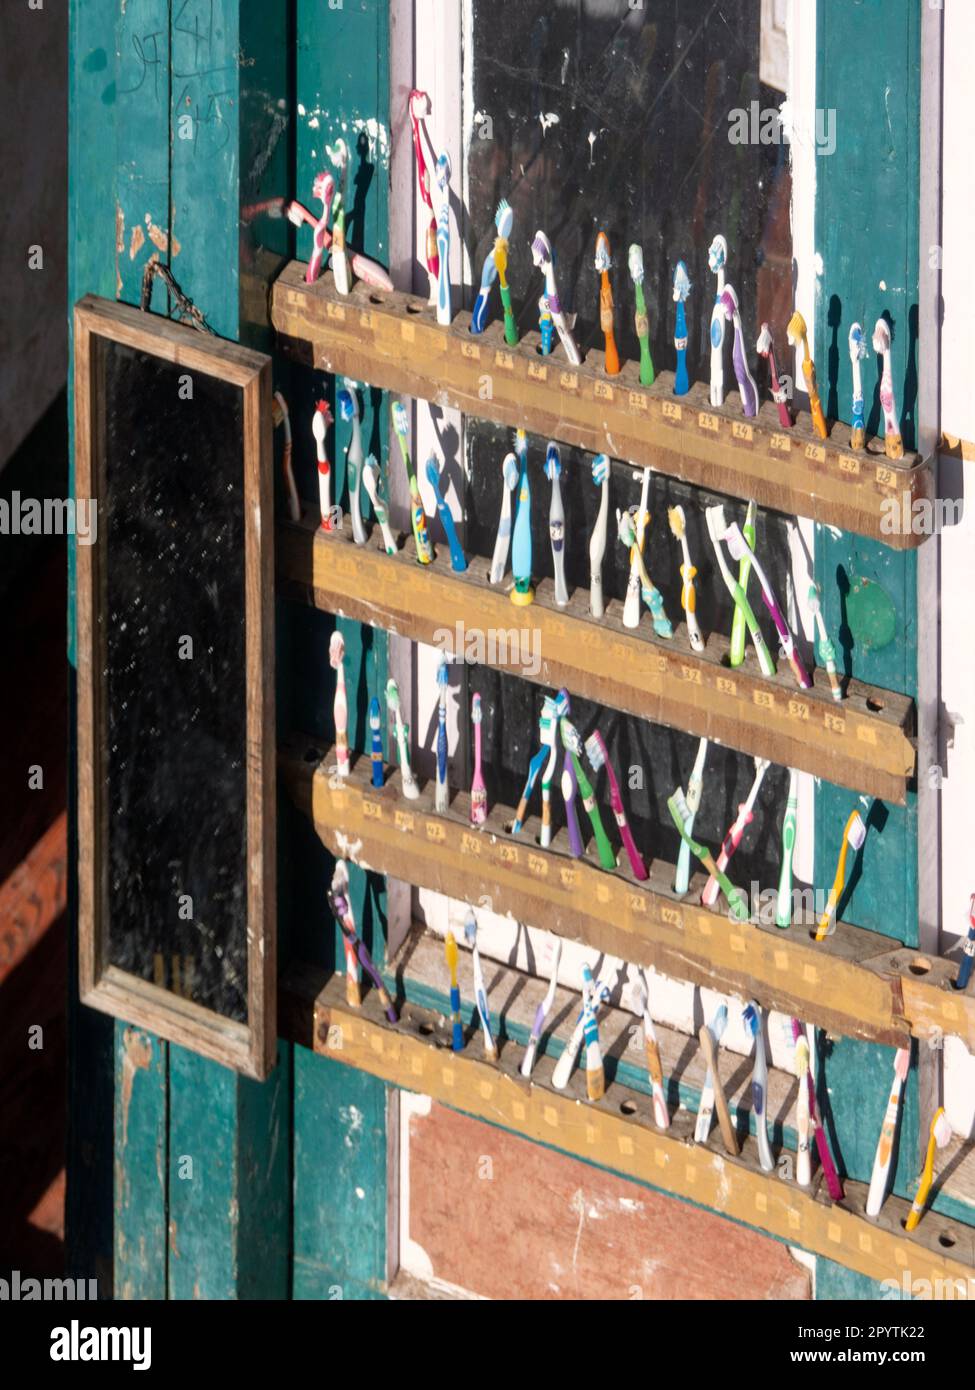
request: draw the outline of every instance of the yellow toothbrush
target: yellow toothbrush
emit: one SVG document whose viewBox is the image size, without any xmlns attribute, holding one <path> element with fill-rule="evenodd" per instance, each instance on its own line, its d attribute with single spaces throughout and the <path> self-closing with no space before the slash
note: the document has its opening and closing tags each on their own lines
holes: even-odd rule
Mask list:
<svg viewBox="0 0 975 1390">
<path fill-rule="evenodd" d="M 828 897 L 826 907 L 817 927 L 816 942 L 821 941 L 835 929 L 835 916 L 838 903 L 846 882 L 846 863 L 848 850 L 851 845 L 855 852 L 861 848 L 865 840 L 866 826 L 859 812 L 854 810 L 847 820 L 833 884 Z"/>
</svg>

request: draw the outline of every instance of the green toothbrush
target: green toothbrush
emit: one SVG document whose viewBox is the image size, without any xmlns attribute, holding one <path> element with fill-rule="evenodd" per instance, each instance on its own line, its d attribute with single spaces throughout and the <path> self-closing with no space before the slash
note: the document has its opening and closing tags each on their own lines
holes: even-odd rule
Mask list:
<svg viewBox="0 0 975 1390">
<path fill-rule="evenodd" d="M 796 835 L 797 813 L 798 776 L 796 769 L 790 769 L 787 803 L 782 832 L 782 862 L 777 894 L 777 905 L 775 923 L 778 928 L 787 928 L 791 926 L 792 918 L 792 895 L 793 857 Z"/>
<path fill-rule="evenodd" d="M 580 758 L 583 746 L 579 733 L 568 719 L 563 716 L 560 721 L 561 734 L 564 747 L 571 758 L 582 800 L 590 820 L 597 846 L 600 863 L 604 869 L 612 870 L 616 868 L 616 857 L 602 823 L 592 786 L 587 777 Z"/>
<path fill-rule="evenodd" d="M 740 666 L 744 659 L 746 636 L 746 620 L 742 609 L 736 604 L 732 627 L 730 647 L 730 662 L 733 667 Z M 756 541 L 756 529 L 757 505 L 755 501 L 748 501 L 742 532 L 749 548 L 754 551 Z M 741 588 L 746 594 L 751 567 L 751 558 L 746 553 L 740 561 L 738 581 Z"/>
<path fill-rule="evenodd" d="M 725 558 L 721 542 L 727 530 L 723 506 L 717 505 L 706 509 L 705 515 L 708 529 L 725 584 L 735 603 L 736 613 L 742 611 L 763 675 L 770 677 L 775 675 L 776 667 L 744 590 L 734 577 Z"/>
<path fill-rule="evenodd" d="M 719 869 L 710 851 L 703 845 L 693 839 L 686 828 L 691 815 L 682 789 L 678 787 L 667 802 L 668 809 L 682 838 L 708 871 L 717 881 L 728 903 L 734 917 L 740 921 L 748 921 L 750 917 L 749 907 L 742 892 L 734 886 L 723 871 Z"/>
<path fill-rule="evenodd" d="M 628 265 L 635 292 L 635 326 L 640 345 L 640 383 L 645 386 L 653 384 L 655 377 L 654 368 L 649 345 L 649 321 L 643 285 L 645 276 L 643 250 L 639 245 L 633 244 L 629 247 L 628 258 Z"/>
</svg>

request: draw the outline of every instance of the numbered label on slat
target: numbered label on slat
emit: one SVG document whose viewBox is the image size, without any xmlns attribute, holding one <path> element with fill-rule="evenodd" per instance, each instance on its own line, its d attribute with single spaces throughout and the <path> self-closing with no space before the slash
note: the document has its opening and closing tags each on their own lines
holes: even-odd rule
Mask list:
<svg viewBox="0 0 975 1390">
<path fill-rule="evenodd" d="M 561 390 L 576 392 L 578 388 L 578 375 L 573 372 L 562 371 L 559 379 Z"/>
<path fill-rule="evenodd" d="M 770 449 L 786 454 L 790 453 L 791 449 L 791 441 L 789 437 L 780 433 L 774 433 L 770 435 L 769 444 Z"/>
<path fill-rule="evenodd" d="M 597 379 L 594 383 L 594 395 L 597 399 L 601 399 L 611 403 L 614 398 L 614 391 L 608 384 Z"/>
<path fill-rule="evenodd" d="M 698 417 L 698 425 L 700 429 L 717 434 L 720 428 L 720 421 L 718 416 L 705 412 L 699 412 Z"/>
<path fill-rule="evenodd" d="M 480 349 L 479 345 L 468 341 L 462 338 L 461 341 L 461 350 L 462 356 L 472 360 L 480 360 Z"/>
<path fill-rule="evenodd" d="M 732 434 L 733 438 L 748 442 L 753 442 L 753 430 L 752 426 L 742 421 L 732 421 Z"/>
<path fill-rule="evenodd" d="M 438 822 L 434 821 L 428 821 L 426 825 L 426 836 L 429 841 L 439 843 L 443 843 L 446 839 L 446 830 L 444 826 Z"/>
<path fill-rule="evenodd" d="M 413 832 L 414 828 L 414 817 L 412 813 L 400 810 L 396 810 L 394 820 L 397 829 L 409 832 Z"/>
<path fill-rule="evenodd" d="M 805 447 L 805 457 L 811 461 L 824 462 L 826 457 L 826 451 L 824 446 L 811 443 L 807 443 Z"/>
<path fill-rule="evenodd" d="M 675 422 L 680 422 L 682 419 L 682 407 L 678 403 L 667 400 L 662 401 L 662 412 L 663 418 Z"/>
<path fill-rule="evenodd" d="M 737 685 L 736 681 L 727 676 L 719 675 L 716 678 L 716 686 L 718 691 L 723 694 L 733 697 L 737 695 Z"/>
<path fill-rule="evenodd" d="M 840 471 L 849 476 L 858 476 L 861 470 L 860 465 L 860 459 L 842 454 L 839 458 L 839 463 Z"/>
<path fill-rule="evenodd" d="M 528 374 L 529 378 L 542 382 L 547 381 L 548 369 L 544 364 L 529 360 L 528 365 Z"/>
<path fill-rule="evenodd" d="M 632 409 L 644 411 L 648 410 L 648 399 L 645 393 L 641 392 L 631 391 L 629 394 L 629 404 Z"/>
</svg>

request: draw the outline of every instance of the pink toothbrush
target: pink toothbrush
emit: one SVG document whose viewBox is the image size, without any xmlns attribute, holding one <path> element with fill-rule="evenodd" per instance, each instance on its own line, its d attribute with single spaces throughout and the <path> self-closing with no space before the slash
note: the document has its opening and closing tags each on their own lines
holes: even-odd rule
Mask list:
<svg viewBox="0 0 975 1390">
<path fill-rule="evenodd" d="M 315 234 L 315 251 L 306 271 L 306 281 L 311 284 L 319 274 L 324 255 L 332 246 L 333 239 L 325 224 L 328 214 L 327 207 L 322 218 L 317 218 L 302 204 L 294 200 L 287 204 L 287 216 L 294 226 L 309 225 Z M 376 262 L 358 252 L 351 252 L 349 258 L 353 272 L 358 279 L 379 290 L 392 291 L 393 283 L 387 271 Z M 332 190 L 328 195 L 330 203 L 334 193 L 334 180 Z M 331 174 L 322 174 L 319 179 L 331 178 Z"/>
<path fill-rule="evenodd" d="M 436 299 L 440 265 L 437 241 L 437 219 L 434 211 L 430 186 L 430 177 L 423 151 L 423 135 L 429 142 L 424 119 L 430 115 L 432 108 L 430 97 L 426 92 L 414 89 L 409 94 L 408 105 L 416 162 L 418 184 L 420 196 L 430 213 L 430 221 L 427 228 L 425 244 L 425 256 L 430 286 L 431 303 Z"/>
<path fill-rule="evenodd" d="M 755 775 L 752 786 L 745 802 L 739 805 L 738 813 L 723 842 L 717 865 L 719 871 L 724 871 L 740 844 L 746 829 L 753 819 L 753 807 L 766 772 L 770 764 L 768 760 L 755 758 Z M 719 881 L 712 875 L 708 878 L 701 900 L 704 905 L 713 906 L 717 899 L 719 891 Z"/>
<path fill-rule="evenodd" d="M 809 1058 L 810 1052 L 799 1021 L 793 1017 L 791 1021 L 792 1034 L 797 1046 L 797 1055 L 800 1040 L 804 1043 L 807 1061 L 806 1071 L 807 1103 L 810 1122 L 814 1130 L 816 1143 L 821 1165 L 832 1200 L 837 1202 L 843 1199 L 844 1192 L 829 1149 L 827 1137 L 818 1114 L 816 1095 L 815 1082 Z"/>
<path fill-rule="evenodd" d="M 608 757 L 606 744 L 598 729 L 585 740 L 586 755 L 595 773 L 605 765 L 611 806 L 619 828 L 622 841 L 626 849 L 634 876 L 639 880 L 646 880 L 648 876 L 646 867 L 637 847 L 628 823 L 618 781 Z"/>
<path fill-rule="evenodd" d="M 337 770 L 339 776 L 345 778 L 349 776 L 350 768 L 348 737 L 348 711 L 344 665 L 345 644 L 343 635 L 336 630 L 331 636 L 329 650 L 330 664 L 336 672 L 336 686 L 333 706 L 336 747 Z"/>
<path fill-rule="evenodd" d="M 327 226 L 331 205 L 335 191 L 335 180 L 329 172 L 323 172 L 316 177 L 313 187 L 313 196 L 322 203 L 322 214 L 314 223 L 314 249 L 306 269 L 306 282 L 310 284 L 315 282 L 320 275 L 324 258 L 331 241 Z"/>
<path fill-rule="evenodd" d="M 794 424 L 789 402 L 791 379 L 787 377 L 780 379 L 778 375 L 771 331 L 768 323 L 763 323 L 756 346 L 757 353 L 766 358 L 769 364 L 770 381 L 772 397 L 777 406 L 780 422 L 784 428 L 792 428 Z"/>
<path fill-rule="evenodd" d="M 470 795 L 470 813 L 471 825 L 482 826 L 487 818 L 487 794 L 481 766 L 482 751 L 481 736 L 482 711 L 480 694 L 474 693 L 472 700 L 471 718 L 474 730 L 475 762 Z"/>
</svg>

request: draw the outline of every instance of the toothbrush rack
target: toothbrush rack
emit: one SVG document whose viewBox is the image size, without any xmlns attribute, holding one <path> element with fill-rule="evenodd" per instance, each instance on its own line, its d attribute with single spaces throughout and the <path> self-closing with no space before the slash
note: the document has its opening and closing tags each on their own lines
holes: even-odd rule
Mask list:
<svg viewBox="0 0 975 1390">
<path fill-rule="evenodd" d="M 894 548 L 916 548 L 924 539 L 905 524 L 886 532 L 882 524 L 892 503 L 909 518 L 914 503 L 933 499 L 931 462 L 911 454 L 896 463 L 887 459 L 880 442 L 872 440 L 864 451 L 849 448 L 850 428 L 837 422 L 825 442 L 813 434 L 809 414 L 802 414 L 792 430 L 783 430 L 773 403 L 766 401 L 755 419 L 744 418 L 736 394 L 730 391 L 724 408 L 710 406 L 706 384 L 697 383 L 680 399 L 672 395 L 673 373 L 661 372 L 650 389 L 639 384 L 639 363 L 629 362 L 612 378 L 605 375 L 603 352 L 591 348 L 580 368 L 569 365 L 560 346 L 542 357 L 538 331 L 528 331 L 514 348 L 504 342 L 502 324 L 493 320 L 479 337 L 470 335 L 470 313 L 458 313 L 449 327 L 437 324 L 435 307 L 409 294 L 377 291 L 359 282 L 348 297 L 337 294 L 330 271 L 308 286 L 303 263 L 290 262 L 272 288 L 271 317 L 282 351 L 307 365 L 544 436 L 596 453 L 602 452 L 709 489 L 879 540 Z"/>
<path fill-rule="evenodd" d="M 508 833 L 514 810 L 494 805 L 482 830 L 470 828 L 468 794 L 456 793 L 446 816 L 434 813 L 432 785 L 413 801 L 402 797 L 399 771 L 388 770 L 384 788 L 372 788 L 370 758 L 354 757 L 349 778 L 334 776 L 335 752 L 298 737 L 279 747 L 279 768 L 292 801 L 308 816 L 325 846 L 371 870 L 466 901 L 489 900 L 492 910 L 638 965 L 717 990 L 738 994 L 843 1035 L 903 1047 L 910 1036 L 959 1035 L 969 1049 L 975 1045 L 975 996 L 951 989 L 957 968 L 946 960 L 930 958 L 876 933 L 841 922 L 825 943 L 813 943 L 810 928 L 796 925 L 787 931 L 735 921 L 698 903 L 704 876 L 692 879 L 691 892 L 681 900 L 672 892 L 674 866 L 655 860 L 646 884 L 637 883 L 625 866 L 611 873 L 569 854 L 565 829 L 559 829 L 549 850 L 538 847 L 538 819 L 530 817 L 518 839 Z"/>
<path fill-rule="evenodd" d="M 751 651 L 744 665 L 732 671 L 726 663 L 728 640 L 712 633 L 702 655 L 691 649 L 682 623 L 673 642 L 654 637 L 647 624 L 638 632 L 622 627 L 622 603 L 609 600 L 604 618 L 596 621 L 589 614 L 587 590 L 576 590 L 566 608 L 556 607 L 551 580 L 541 580 L 531 609 L 515 611 L 504 588 L 487 583 L 488 562 L 473 562 L 462 576 L 453 572 L 444 548 L 431 566 L 416 564 L 413 537 L 406 538 L 396 556 L 388 556 L 373 543 L 355 547 L 347 517 L 343 531 L 323 532 L 316 517 L 307 512 L 299 523 L 279 522 L 276 547 L 279 589 L 286 597 L 304 599 L 321 609 L 385 628 L 417 642 L 433 644 L 435 633 L 462 628 L 509 632 L 525 625 L 539 633 L 540 671 L 529 679 L 670 727 L 674 727 L 901 805 L 917 762 L 912 733 L 914 713 L 911 699 L 850 680 L 843 703 L 833 702 L 824 671 L 816 671 L 814 689 L 799 691 L 785 662 L 777 678 L 764 678 Z M 524 675 L 515 650 L 501 667 Z"/>
<path fill-rule="evenodd" d="M 959 1280 L 969 1289 L 975 1268 L 975 1238 L 970 1227 L 931 1213 L 910 1236 L 901 1229 L 910 1204 L 891 1194 L 876 1221 L 864 1218 L 866 1187 L 847 1181 L 843 1203 L 831 1204 L 818 1197 L 816 1187 L 806 1189 L 760 1171 L 754 1139 L 749 1138 L 737 1160 L 719 1151 L 717 1134 L 706 1146 L 692 1143 L 693 1115 L 678 1111 L 668 1131 L 660 1132 L 648 1122 L 646 1096 L 613 1082 L 600 1102 L 584 1104 L 578 1071 L 564 1092 L 551 1087 L 552 1059 L 541 1055 L 529 1084 L 517 1073 L 522 1048 L 503 1045 L 497 1066 L 482 1061 L 476 1032 L 460 1054 L 451 1050 L 450 1025 L 441 1012 L 405 1004 L 397 1027 L 385 1021 L 374 991 L 366 993 L 360 1011 L 345 1006 L 343 979 L 304 964 L 292 970 L 282 983 L 279 1011 L 280 1035 L 321 1055 L 484 1120 L 712 1210 L 878 1280 L 892 1280 L 899 1289 L 905 1270 L 912 1279 Z"/>
</svg>

